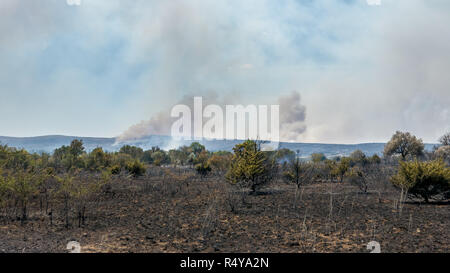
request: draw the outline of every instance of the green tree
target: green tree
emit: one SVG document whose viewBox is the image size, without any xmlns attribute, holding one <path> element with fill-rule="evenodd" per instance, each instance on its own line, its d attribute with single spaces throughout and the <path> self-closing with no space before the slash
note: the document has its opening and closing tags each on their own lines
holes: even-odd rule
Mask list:
<svg viewBox="0 0 450 273">
<path fill-rule="evenodd" d="M 397 131 L 392 137 L 390 141 L 385 145 L 384 150 L 384 156 L 400 155 L 403 161 L 409 156 L 415 157 L 423 155 L 424 151 L 424 145 L 422 140 L 415 137 L 408 132 L 403 132 Z"/>
<path fill-rule="evenodd" d="M 26 221 L 27 217 L 28 205 L 32 198 L 37 195 L 37 182 L 36 173 L 24 170 L 16 170 L 11 177 L 10 188 L 12 193 L 15 198 L 17 203 L 21 205 L 22 214 L 21 218 L 22 222 Z"/>
<path fill-rule="evenodd" d="M 83 145 L 83 142 L 84 141 L 75 139 L 75 140 L 72 141 L 69 147 L 69 151 L 73 158 L 77 158 L 83 154 L 85 149 Z"/>
<path fill-rule="evenodd" d="M 350 158 L 352 162 L 352 164 L 357 165 L 363 166 L 368 163 L 368 160 L 365 154 L 360 150 L 355 150 L 350 154 Z"/>
<path fill-rule="evenodd" d="M 327 159 L 325 155 L 322 153 L 313 153 L 312 155 L 311 153 L 311 158 L 312 162 L 317 163 L 324 161 Z"/>
<path fill-rule="evenodd" d="M 250 187 L 251 193 L 255 193 L 258 188 L 270 181 L 269 173 L 271 169 L 267 161 L 267 157 L 260 149 L 259 145 L 254 140 L 248 140 L 240 144 L 237 144 L 233 149 L 234 153 L 229 170 L 226 175 L 226 179 L 233 184 L 239 184 L 245 187 Z"/>
<path fill-rule="evenodd" d="M 193 142 L 189 147 L 194 154 L 197 155 L 206 150 L 204 145 L 201 144 L 197 142 Z"/>
<path fill-rule="evenodd" d="M 160 150 L 152 153 L 153 164 L 157 166 L 161 166 L 161 165 L 170 163 L 170 159 L 168 155 L 164 151 Z"/>
<path fill-rule="evenodd" d="M 339 177 L 339 182 L 342 183 L 345 176 L 350 167 L 351 163 L 351 159 L 347 157 L 343 157 L 334 167 L 334 168 L 332 171 L 332 173 L 338 177 Z"/>
<path fill-rule="evenodd" d="M 102 170 L 111 166 L 111 162 L 112 160 L 110 154 L 104 152 L 102 148 L 98 147 L 99 148 L 96 148 L 90 152 L 87 158 L 86 167 L 90 170 L 94 171 L 98 171 Z"/>
<path fill-rule="evenodd" d="M 53 166 L 56 168 L 63 168 L 67 170 L 79 168 L 85 168 L 84 162 L 85 163 L 81 156 L 84 154 L 84 150 L 83 141 L 75 139 L 71 142 L 70 146 L 63 146 L 54 150 L 53 157 Z"/>
<path fill-rule="evenodd" d="M 142 160 L 144 153 L 143 149 L 139 147 L 127 145 L 120 147 L 119 153 L 127 154 L 131 156 L 134 159 Z"/>
<path fill-rule="evenodd" d="M 152 164 L 153 162 L 152 153 L 154 152 L 151 150 L 148 150 L 144 151 L 144 152 L 142 156 L 142 161 L 148 164 Z"/>
</svg>

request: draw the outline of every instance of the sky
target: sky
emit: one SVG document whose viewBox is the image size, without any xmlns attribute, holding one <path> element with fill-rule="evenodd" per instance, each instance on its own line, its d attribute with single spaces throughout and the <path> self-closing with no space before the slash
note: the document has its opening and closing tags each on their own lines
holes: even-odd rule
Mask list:
<svg viewBox="0 0 450 273">
<path fill-rule="evenodd" d="M 386 142 L 396 130 L 411 132 L 431 144 L 450 129 L 450 0 L 381 0 L 381 6 L 368 5 L 366 0 L 255 0 L 237 1 L 180 0 L 164 1 L 140 0 L 81 0 L 80 5 L 69 5 L 66 0 L 0 0 L 0 136 L 33 136 L 55 134 L 82 136 L 132 137 L 138 127 L 139 135 L 156 133 L 153 124 L 163 121 L 173 105 L 200 95 L 217 104 L 283 104 L 281 116 L 287 117 L 281 125 L 282 141 L 336 143 Z"/>
</svg>

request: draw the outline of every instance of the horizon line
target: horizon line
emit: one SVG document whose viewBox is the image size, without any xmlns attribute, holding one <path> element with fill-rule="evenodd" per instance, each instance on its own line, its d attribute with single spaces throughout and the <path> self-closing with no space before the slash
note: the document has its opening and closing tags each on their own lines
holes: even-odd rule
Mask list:
<svg viewBox="0 0 450 273">
<path fill-rule="evenodd" d="M 48 135 L 26 136 L 6 136 L 0 135 L 0 137 L 7 138 L 14 138 L 18 139 L 22 138 L 30 138 L 51 137 L 58 137 L 81 138 L 95 138 L 106 139 L 117 140 L 118 137 L 93 136 L 78 136 L 74 135 L 54 134 L 50 134 Z M 351 145 L 374 144 L 385 144 L 390 140 L 383 142 L 368 142 L 346 143 L 340 143 L 318 142 L 307 142 L 285 141 L 279 141 L 279 143 L 303 144 L 310 144 L 333 145 Z M 195 142 L 204 140 L 205 141 L 244 141 L 247 139 L 216 139 L 202 138 L 201 140 L 197 140 L 193 139 L 184 141 L 191 141 Z M 164 137 L 172 137 L 168 135 L 161 135 L 153 134 L 155 135 L 150 135 L 140 138 L 124 140 L 117 143 L 135 141 L 143 139 L 147 137 L 157 136 Z M 439 145 L 439 143 L 423 142 L 423 144 L 432 145 Z M 271 141 L 269 140 L 260 140 L 263 141 Z"/>
</svg>

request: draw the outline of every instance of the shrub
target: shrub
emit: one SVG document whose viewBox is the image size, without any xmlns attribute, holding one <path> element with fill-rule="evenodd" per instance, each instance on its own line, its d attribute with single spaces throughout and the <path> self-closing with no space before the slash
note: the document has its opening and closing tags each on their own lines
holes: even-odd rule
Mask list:
<svg viewBox="0 0 450 273">
<path fill-rule="evenodd" d="M 87 169 L 94 171 L 99 171 L 110 166 L 111 162 L 111 155 L 103 151 L 103 149 L 99 147 L 100 148 L 95 148 L 87 157 L 86 162 L 87 160 L 86 165 Z"/>
<path fill-rule="evenodd" d="M 232 155 L 230 154 L 226 154 L 222 155 L 215 153 L 209 158 L 208 163 L 214 170 L 219 172 L 221 173 L 226 171 L 229 167 L 231 161 Z"/>
<path fill-rule="evenodd" d="M 362 167 L 355 166 L 349 170 L 348 175 L 347 173 L 349 183 L 354 185 L 358 186 L 360 190 L 364 193 L 367 193 L 368 187 L 367 181 Z"/>
<path fill-rule="evenodd" d="M 141 176 L 145 174 L 146 170 L 145 166 L 139 161 L 137 160 L 134 161 L 127 164 L 126 169 L 133 177 L 137 177 Z"/>
<path fill-rule="evenodd" d="M 122 169 L 125 169 L 128 164 L 133 161 L 132 157 L 129 155 L 128 154 L 116 153 L 113 157 L 113 166 L 118 166 Z"/>
<path fill-rule="evenodd" d="M 411 162 L 400 162 L 398 173 L 391 177 L 391 181 L 394 185 L 407 191 L 410 195 L 423 198 L 428 203 L 431 197 L 441 194 L 447 195 L 450 190 L 450 168 L 445 166 L 445 164 L 442 160 L 438 160 L 423 162 L 416 160 Z"/>
<path fill-rule="evenodd" d="M 343 157 L 340 161 L 335 164 L 334 167 L 331 172 L 333 175 L 339 177 L 339 182 L 342 183 L 345 176 L 350 167 L 351 161 L 351 159 L 347 157 Z"/>
<path fill-rule="evenodd" d="M 376 154 L 373 155 L 373 156 L 369 158 L 369 163 L 374 164 L 380 164 L 381 162 L 381 158 Z"/>
<path fill-rule="evenodd" d="M 152 156 L 153 162 L 153 164 L 156 166 L 161 166 L 161 165 L 170 163 L 170 158 L 164 151 L 160 150 L 159 151 L 153 152 L 151 158 Z"/>
<path fill-rule="evenodd" d="M 110 168 L 110 173 L 114 175 L 117 175 L 121 173 L 121 169 L 120 165 L 115 165 Z"/>
<path fill-rule="evenodd" d="M 207 162 L 202 162 L 204 163 L 199 163 L 195 165 L 195 169 L 199 175 L 200 174 L 203 177 L 207 176 L 211 171 L 211 167 L 210 166 Z"/>
</svg>

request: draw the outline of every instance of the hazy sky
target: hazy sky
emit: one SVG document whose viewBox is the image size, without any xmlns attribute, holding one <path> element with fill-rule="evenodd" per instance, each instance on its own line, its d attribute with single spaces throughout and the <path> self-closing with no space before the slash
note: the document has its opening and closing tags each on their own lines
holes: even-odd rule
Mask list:
<svg viewBox="0 0 450 273">
<path fill-rule="evenodd" d="M 161 1 L 139 0 L 81 0 L 81 6 L 70 6 L 63 0 L 0 0 L 0 135 L 27 136 L 58 134 L 85 136 L 119 136 L 131 126 L 150 119 L 190 95 L 211 93 L 234 104 L 274 104 L 296 91 L 300 96 L 306 119 L 298 135 L 291 134 L 283 140 L 312 142 L 347 143 L 386 141 L 397 130 L 407 130 L 429 142 L 434 142 L 450 128 L 450 0 L 381 0 L 381 6 L 369 6 L 365 0 L 292 0 L 282 1 L 256 0 L 216 1 L 182 0 Z"/>
</svg>

